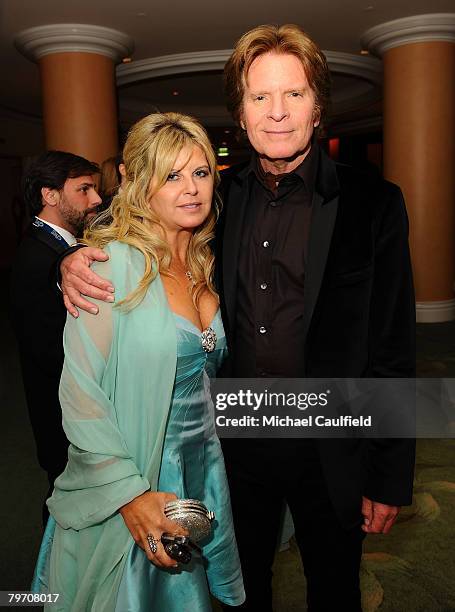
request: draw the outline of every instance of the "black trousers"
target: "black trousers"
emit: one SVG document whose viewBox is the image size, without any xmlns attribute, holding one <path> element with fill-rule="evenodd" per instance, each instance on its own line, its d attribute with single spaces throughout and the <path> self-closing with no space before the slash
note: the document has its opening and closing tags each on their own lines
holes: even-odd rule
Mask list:
<svg viewBox="0 0 455 612">
<path fill-rule="evenodd" d="M 354 612 L 361 611 L 359 580 L 359 571 L 364 533 L 361 529 L 361 500 L 359 500 L 359 525 L 348 532 L 341 526 L 335 513 L 327 491 L 316 444 L 313 440 L 251 440 L 223 440 L 223 448 L 230 489 L 235 531 L 238 545 L 246 593 L 246 602 L 236 609 L 267 612 L 272 611 L 272 569 L 284 504 L 286 500 L 292 513 L 295 529 L 295 536 L 303 562 L 307 585 L 307 598 L 308 608 L 311 612 L 330 611 L 344 609 Z"/>
</svg>

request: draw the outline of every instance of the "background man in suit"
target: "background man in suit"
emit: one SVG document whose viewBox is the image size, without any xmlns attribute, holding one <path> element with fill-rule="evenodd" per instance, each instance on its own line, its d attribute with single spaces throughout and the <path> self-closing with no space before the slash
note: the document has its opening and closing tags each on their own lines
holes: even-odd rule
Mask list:
<svg viewBox="0 0 455 612">
<path fill-rule="evenodd" d="M 375 174 L 369 176 L 330 161 L 313 136 L 325 114 L 329 93 L 329 71 L 323 53 L 298 26 L 260 26 L 242 36 L 224 70 L 228 103 L 236 122 L 244 129 L 254 150 L 250 163 L 227 170 L 222 179 L 223 212 L 217 227 L 216 253 L 217 279 L 230 353 L 222 374 L 237 377 L 406 377 L 415 375 L 414 297 L 407 237 L 407 218 L 400 189 Z M 309 610 L 360 610 L 359 567 L 364 533 L 388 533 L 402 505 L 411 503 L 414 457 L 414 443 L 404 440 L 229 439 L 223 444 L 247 599 L 243 609 L 267 611 L 272 608 L 271 571 L 284 499 L 291 509 L 307 579 Z M 87 309 L 88 304 L 79 293 L 106 300 L 109 286 L 87 268 L 90 259 L 105 259 L 101 251 L 84 249 L 61 264 L 66 274 L 64 288 L 73 304 Z M 94 285 L 88 291 L 83 280 Z"/>
<path fill-rule="evenodd" d="M 66 152 L 50 151 L 41 155 L 32 163 L 24 177 L 24 200 L 34 218 L 21 243 L 16 254 L 11 277 L 11 315 L 18 343 L 26 398 L 36 445 L 39 464 L 47 473 L 51 490 L 55 479 L 63 470 L 66 464 L 68 443 L 61 425 L 61 413 L 58 396 L 59 383 L 63 362 L 63 349 L 62 338 L 66 312 L 54 280 L 56 261 L 61 253 L 76 242 L 76 236 L 80 235 L 87 220 L 95 214 L 96 208 L 101 201 L 95 189 L 94 175 L 99 172 L 97 165 L 81 157 Z M 43 520 L 47 518 L 47 506 L 43 507 Z"/>
</svg>

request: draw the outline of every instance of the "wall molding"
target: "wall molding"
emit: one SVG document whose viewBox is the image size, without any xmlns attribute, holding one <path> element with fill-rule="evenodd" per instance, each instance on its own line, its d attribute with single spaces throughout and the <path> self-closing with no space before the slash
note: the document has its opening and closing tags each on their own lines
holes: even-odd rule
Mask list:
<svg viewBox="0 0 455 612">
<path fill-rule="evenodd" d="M 232 53 L 232 49 L 221 49 L 168 55 L 148 58 L 120 65 L 116 69 L 118 87 L 140 81 L 179 74 L 193 73 L 213 71 L 222 71 L 226 62 Z M 374 84 L 380 84 L 382 80 L 382 63 L 375 58 L 346 53 L 331 51 L 324 51 L 330 70 L 335 74 L 355 76 Z"/>
<path fill-rule="evenodd" d="M 416 319 L 418 323 L 428 323 L 445 322 L 455 320 L 455 299 L 450 300 L 429 302 L 416 302 Z"/>
<path fill-rule="evenodd" d="M 432 14 L 417 15 L 398 19 L 380 24 L 365 31 L 361 38 L 362 47 L 369 50 L 373 54 L 380 57 L 387 51 L 392 48 L 413 43 L 441 41 L 455 43 L 455 13 L 436 13 Z"/>
<path fill-rule="evenodd" d="M 32 61 L 36 62 L 45 55 L 68 52 L 81 52 L 98 54 L 109 57 L 116 63 L 121 62 L 123 58 L 130 56 L 134 49 L 133 39 L 125 33 L 109 28 L 88 24 L 52 24 L 26 29 L 17 34 L 14 40 L 16 48 L 25 56 Z"/>
</svg>

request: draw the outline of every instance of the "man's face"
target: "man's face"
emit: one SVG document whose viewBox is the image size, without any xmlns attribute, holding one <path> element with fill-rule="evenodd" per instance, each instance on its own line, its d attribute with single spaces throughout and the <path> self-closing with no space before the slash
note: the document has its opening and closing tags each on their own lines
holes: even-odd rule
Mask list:
<svg viewBox="0 0 455 612">
<path fill-rule="evenodd" d="M 101 199 L 97 192 L 93 176 L 88 175 L 75 178 L 71 178 L 67 179 L 62 190 L 59 194 L 58 211 L 62 221 L 62 225 L 72 233 L 77 236 L 81 235 L 88 220 L 92 218 L 96 213 L 96 207 L 101 203 Z"/>
<path fill-rule="evenodd" d="M 319 124 L 319 116 L 315 108 L 315 95 L 310 87 L 301 61 L 295 55 L 270 52 L 257 57 L 253 62 L 246 76 L 241 122 L 242 127 L 246 130 L 251 144 L 260 156 L 265 169 L 271 165 L 282 165 L 285 171 L 290 171 L 299 165 L 309 151 L 311 138 L 315 127 Z"/>
</svg>

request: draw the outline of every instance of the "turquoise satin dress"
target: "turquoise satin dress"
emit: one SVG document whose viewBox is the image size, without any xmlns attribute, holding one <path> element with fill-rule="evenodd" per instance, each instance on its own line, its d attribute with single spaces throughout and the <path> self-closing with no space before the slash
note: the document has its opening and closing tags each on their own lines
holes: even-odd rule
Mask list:
<svg viewBox="0 0 455 612">
<path fill-rule="evenodd" d="M 207 354 L 201 346 L 201 331 L 185 318 L 173 313 L 177 334 L 177 364 L 170 411 L 166 428 L 158 486 L 159 491 L 175 493 L 178 498 L 192 498 L 201 500 L 215 515 L 211 535 L 199 543 L 202 549 L 202 558 L 194 554 L 190 563 L 173 570 L 163 570 L 150 563 L 142 549 L 133 544 L 126 560 L 116 600 L 115 612 L 181 611 L 196 612 L 208 612 L 212 609 L 209 592 L 225 603 L 238 606 L 244 599 L 243 585 L 234 534 L 227 481 L 220 444 L 215 432 L 214 409 L 210 396 L 209 379 L 214 376 L 226 353 L 226 340 L 219 310 L 211 325 L 217 336 L 216 348 Z M 48 564 L 43 557 L 50 551 L 55 522 L 52 516 L 44 538 L 36 573 L 44 570 Z"/>
<path fill-rule="evenodd" d="M 177 330 L 177 368 L 171 408 L 165 436 L 158 491 L 176 493 L 178 498 L 191 498 L 201 500 L 215 515 L 211 536 L 200 543 L 203 551 L 203 558 L 194 555 L 188 566 L 180 565 L 178 570 L 161 570 L 150 563 L 142 550 L 136 545 L 131 551 L 127 560 L 120 586 L 115 612 L 132 612 L 154 610 L 201 612 L 212 610 L 207 583 L 213 595 L 226 603 L 237 605 L 242 601 L 243 588 L 234 536 L 228 489 L 221 447 L 215 432 L 213 405 L 210 399 L 209 378 L 214 376 L 226 353 L 226 341 L 219 310 L 211 325 L 217 336 L 216 349 L 208 354 L 201 347 L 201 332 L 189 321 L 174 313 Z"/>
</svg>

